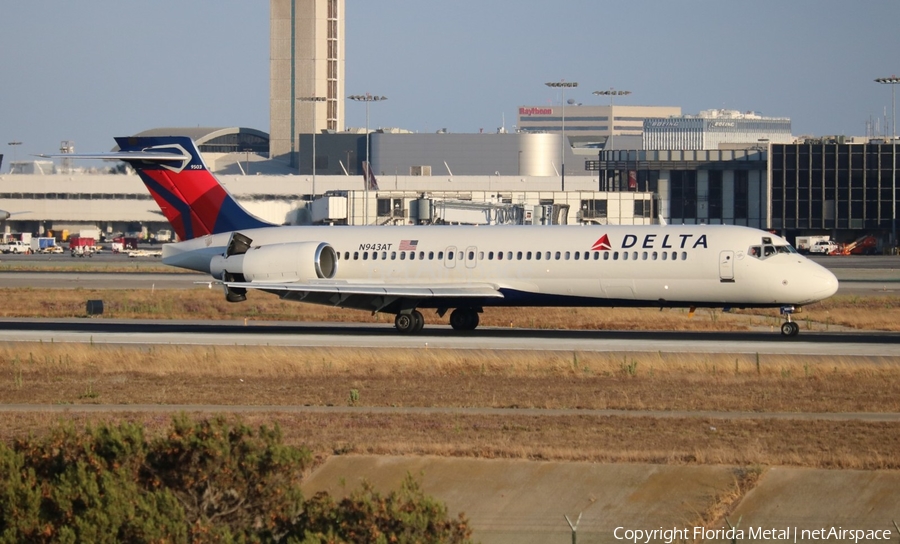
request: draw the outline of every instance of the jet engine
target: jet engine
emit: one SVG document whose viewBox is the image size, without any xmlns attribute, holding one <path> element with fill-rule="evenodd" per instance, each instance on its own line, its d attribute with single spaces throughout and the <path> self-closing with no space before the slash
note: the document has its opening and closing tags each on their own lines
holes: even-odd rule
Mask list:
<svg viewBox="0 0 900 544">
<path fill-rule="evenodd" d="M 225 281 L 248 282 L 294 282 L 318 279 L 333 279 L 336 273 L 338 260 L 335 250 L 326 242 L 305 242 L 272 244 L 252 247 L 252 241 L 237 232 L 225 255 L 215 256 L 210 263 L 210 271 L 213 276 Z M 229 301 L 239 301 L 245 299 L 245 289 L 233 288 L 225 291 Z M 244 239 L 238 240 L 239 235 Z"/>
</svg>

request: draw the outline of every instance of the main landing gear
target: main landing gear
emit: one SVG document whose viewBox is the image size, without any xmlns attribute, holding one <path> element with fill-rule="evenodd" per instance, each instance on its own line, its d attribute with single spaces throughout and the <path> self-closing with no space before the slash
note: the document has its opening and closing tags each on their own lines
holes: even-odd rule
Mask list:
<svg viewBox="0 0 900 544">
<path fill-rule="evenodd" d="M 479 323 L 479 318 L 478 311 L 473 308 L 457 308 L 450 314 L 450 324 L 454 330 L 465 331 L 470 331 L 475 329 Z"/>
<path fill-rule="evenodd" d="M 475 329 L 479 323 L 479 313 L 482 308 L 456 308 L 450 315 L 450 324 L 454 330 L 461 331 L 470 331 Z M 424 319 L 421 313 L 417 309 L 403 311 L 395 316 L 395 327 L 397 331 L 403 334 L 417 334 L 424 328 Z M 438 310 L 438 315 L 442 317 L 446 309 Z"/>
<path fill-rule="evenodd" d="M 781 325 L 781 332 L 784 337 L 792 337 L 798 334 L 800 329 L 798 324 L 792 321 L 791 315 L 796 309 L 792 306 L 786 306 L 780 308 L 780 313 L 785 316 L 787 321 Z"/>
<path fill-rule="evenodd" d="M 415 334 L 421 331 L 424 326 L 424 316 L 417 310 L 413 310 L 408 313 L 400 313 L 396 315 L 395 322 L 395 327 L 400 333 L 407 334 Z"/>
</svg>

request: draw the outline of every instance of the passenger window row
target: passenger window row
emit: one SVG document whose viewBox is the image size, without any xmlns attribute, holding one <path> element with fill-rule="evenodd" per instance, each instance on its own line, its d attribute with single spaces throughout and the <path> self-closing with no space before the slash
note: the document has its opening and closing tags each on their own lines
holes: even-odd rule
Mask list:
<svg viewBox="0 0 900 544">
<path fill-rule="evenodd" d="M 567 251 L 544 252 L 520 251 L 488 251 L 486 260 L 518 260 L 534 261 L 547 260 L 580 260 L 584 261 L 593 260 L 646 260 L 687 260 L 688 256 L 686 251 L 659 252 L 655 251 L 631 251 L 592 251 L 575 252 Z M 417 251 L 367 251 L 359 252 L 351 252 L 337 253 L 338 259 L 347 260 L 436 260 L 444 260 L 444 251 L 433 252 Z M 462 260 L 465 252 L 459 251 L 457 255 L 449 254 L 448 259 Z M 478 260 L 485 260 L 485 252 L 481 250 L 478 254 Z M 470 261 L 475 259 L 474 251 L 469 251 L 467 257 Z"/>
</svg>

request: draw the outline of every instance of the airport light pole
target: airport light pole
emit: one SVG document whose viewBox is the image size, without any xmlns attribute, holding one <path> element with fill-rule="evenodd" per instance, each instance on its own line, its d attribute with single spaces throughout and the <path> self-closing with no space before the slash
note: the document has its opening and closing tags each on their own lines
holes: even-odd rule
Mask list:
<svg viewBox="0 0 900 544">
<path fill-rule="evenodd" d="M 12 146 L 13 150 L 13 154 L 14 154 L 12 163 L 11 161 L 10 164 L 10 173 L 12 173 L 12 165 L 17 159 L 16 155 L 18 154 L 16 152 L 17 146 L 23 145 L 21 141 L 13 140 L 15 141 L 8 142 L 8 146 Z"/>
<path fill-rule="evenodd" d="M 295 99 L 298 101 L 312 103 L 313 114 L 312 117 L 313 121 L 312 142 L 312 199 L 315 200 L 316 190 L 316 133 L 318 130 L 316 124 L 316 102 L 325 102 L 328 98 L 317 96 L 311 96 L 309 97 L 299 97 Z"/>
<path fill-rule="evenodd" d="M 897 216 L 896 207 L 897 203 L 896 164 L 896 126 L 895 103 L 895 88 L 896 84 L 900 83 L 900 77 L 893 76 L 889 77 L 875 79 L 875 82 L 891 85 L 892 97 L 892 135 L 891 139 L 892 149 L 892 214 L 891 241 L 893 246 L 897 247 Z"/>
<path fill-rule="evenodd" d="M 382 101 L 388 98 L 384 96 L 375 96 L 368 93 L 364 95 L 352 95 L 347 98 L 355 101 L 364 102 L 366 106 L 366 149 L 364 177 L 365 181 L 364 204 L 364 223 L 368 225 L 369 177 L 371 174 L 371 165 L 369 159 L 369 103 L 375 101 Z"/>
<path fill-rule="evenodd" d="M 631 91 L 623 90 L 617 90 L 611 87 L 609 90 L 595 91 L 591 94 L 598 95 L 609 96 L 610 102 L 610 111 L 609 115 L 610 129 L 609 146 L 611 151 L 614 140 L 614 125 L 613 102 L 613 97 L 618 96 L 625 96 L 631 94 Z"/>
<path fill-rule="evenodd" d="M 561 191 L 565 192 L 565 148 L 566 144 L 565 135 L 565 90 L 568 88 L 573 88 L 578 86 L 578 82 L 567 82 L 563 79 L 558 82 L 547 82 L 545 85 L 552 88 L 559 88 L 562 94 L 561 97 L 562 108 L 561 123 Z"/>
<path fill-rule="evenodd" d="M 595 91 L 592 94 L 600 96 L 608 96 L 610 101 L 609 108 L 609 125 L 610 133 L 607 146 L 603 149 L 609 148 L 610 154 L 613 152 L 614 134 L 615 127 L 614 124 L 613 99 L 616 96 L 625 96 L 632 93 L 631 91 L 623 90 L 618 90 L 612 87 L 607 90 Z M 614 169 L 612 182 L 615 183 L 616 179 L 616 172 Z M 611 156 L 607 154 L 607 165 L 610 162 Z M 607 180 L 607 189 L 609 189 L 609 180 Z"/>
</svg>

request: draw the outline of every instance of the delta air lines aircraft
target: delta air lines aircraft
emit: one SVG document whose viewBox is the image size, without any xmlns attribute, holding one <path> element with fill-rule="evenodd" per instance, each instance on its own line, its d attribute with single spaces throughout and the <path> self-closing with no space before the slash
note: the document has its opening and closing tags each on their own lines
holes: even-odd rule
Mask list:
<svg viewBox="0 0 900 544">
<path fill-rule="evenodd" d="M 754 228 L 728 226 L 279 226 L 260 220 L 243 209 L 209 171 L 193 141 L 187 137 L 117 137 L 120 152 L 79 156 L 83 158 L 119 159 L 133 165 L 181 241 L 163 246 L 163 263 L 210 274 L 231 302 L 244 301 L 251 290 L 268 292 L 283 299 L 394 314 L 396 329 L 403 333 L 418 333 L 424 326 L 421 310 L 433 309 L 442 317 L 449 312 L 449 323 L 455 330 L 475 330 L 484 307 L 664 307 L 780 308 L 786 319 L 781 328 L 783 336 L 795 336 L 800 328 L 790 317 L 795 308 L 833 296 L 839 285 L 833 273 L 800 255 L 783 238 Z"/>
</svg>

